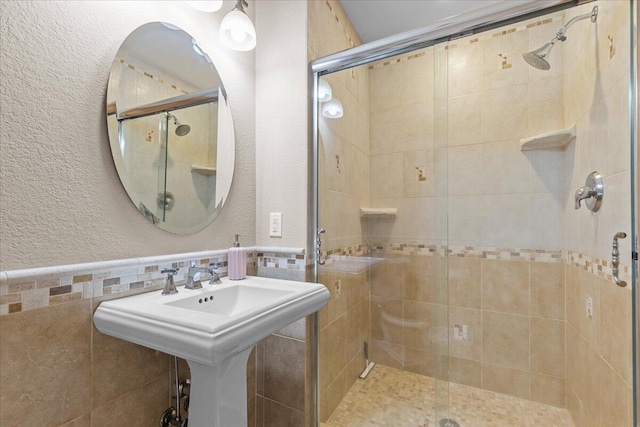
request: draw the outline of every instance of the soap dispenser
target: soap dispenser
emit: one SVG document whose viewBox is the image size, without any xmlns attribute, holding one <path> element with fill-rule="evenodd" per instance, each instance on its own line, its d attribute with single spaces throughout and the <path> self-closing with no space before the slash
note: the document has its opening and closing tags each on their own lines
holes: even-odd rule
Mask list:
<svg viewBox="0 0 640 427">
<path fill-rule="evenodd" d="M 246 253 L 245 249 L 240 247 L 239 239 L 240 235 L 235 233 L 235 241 L 232 248 L 229 249 L 228 256 L 228 278 L 231 280 L 241 280 L 246 278 Z"/>
</svg>

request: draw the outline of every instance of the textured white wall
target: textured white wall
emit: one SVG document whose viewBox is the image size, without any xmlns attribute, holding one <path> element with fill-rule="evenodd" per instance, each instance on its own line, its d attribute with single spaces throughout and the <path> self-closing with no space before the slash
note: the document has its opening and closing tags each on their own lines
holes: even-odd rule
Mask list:
<svg viewBox="0 0 640 427">
<path fill-rule="evenodd" d="M 254 53 L 233 52 L 222 46 L 217 37 L 217 30 L 226 10 L 231 9 L 231 2 L 225 2 L 224 11 L 208 14 L 196 11 L 180 1 L 119 2 L 63 1 L 50 2 L 2 1 L 0 5 L 1 32 L 0 37 L 0 269 L 4 270 L 224 248 L 231 246 L 235 231 L 243 235 L 243 245 L 255 244 L 255 72 Z M 178 25 L 194 37 L 213 59 L 229 94 L 236 131 L 236 170 L 228 203 L 214 222 L 202 231 L 188 236 L 171 235 L 146 222 L 129 199 L 118 179 L 110 151 L 105 118 L 105 93 L 111 63 L 121 43 L 129 33 L 139 26 L 149 21 L 167 21 Z M 306 120 L 293 116 L 286 122 L 304 125 Z M 253 17 L 256 9 L 252 3 L 247 12 Z M 300 140 L 300 148 L 305 149 L 304 140 Z"/>
<path fill-rule="evenodd" d="M 306 247 L 307 207 L 307 56 L 307 1 L 257 1 L 256 6 L 256 26 L 259 37 L 256 53 L 256 229 L 256 244 L 265 246 Z M 269 238 L 269 216 L 271 212 L 283 212 L 282 238 Z"/>
</svg>

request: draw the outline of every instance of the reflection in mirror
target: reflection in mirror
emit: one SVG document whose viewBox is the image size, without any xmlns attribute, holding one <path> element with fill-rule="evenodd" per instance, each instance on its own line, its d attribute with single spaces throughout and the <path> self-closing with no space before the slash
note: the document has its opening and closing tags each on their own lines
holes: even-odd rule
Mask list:
<svg viewBox="0 0 640 427">
<path fill-rule="evenodd" d="M 195 232 L 209 224 L 219 212 L 227 198 L 233 174 L 235 149 L 233 125 L 226 92 L 218 74 L 209 57 L 191 36 L 171 24 L 155 22 L 143 25 L 130 34 L 120 48 L 112 66 L 107 96 L 107 117 L 112 153 L 120 178 L 130 198 L 145 218 L 162 229 L 179 234 Z"/>
</svg>

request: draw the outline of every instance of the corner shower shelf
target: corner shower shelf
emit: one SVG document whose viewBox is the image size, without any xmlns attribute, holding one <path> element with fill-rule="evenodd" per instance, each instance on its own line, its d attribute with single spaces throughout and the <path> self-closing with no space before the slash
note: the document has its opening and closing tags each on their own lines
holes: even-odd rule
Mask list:
<svg viewBox="0 0 640 427">
<path fill-rule="evenodd" d="M 217 171 L 217 167 L 211 167 L 195 165 L 191 165 L 191 171 L 200 174 L 204 176 L 212 176 L 216 175 Z"/>
<path fill-rule="evenodd" d="M 542 150 L 564 150 L 568 145 L 576 136 L 575 129 L 575 125 L 568 128 L 560 130 L 548 132 L 529 138 L 521 139 L 521 151 Z"/>
<path fill-rule="evenodd" d="M 364 218 L 391 218 L 396 216 L 397 212 L 397 208 L 366 208 L 360 207 L 360 216 Z"/>
</svg>

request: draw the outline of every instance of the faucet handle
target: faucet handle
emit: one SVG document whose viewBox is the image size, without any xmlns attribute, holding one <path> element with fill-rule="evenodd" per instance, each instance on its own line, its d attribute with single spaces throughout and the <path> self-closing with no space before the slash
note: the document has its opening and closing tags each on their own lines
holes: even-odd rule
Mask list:
<svg viewBox="0 0 640 427">
<path fill-rule="evenodd" d="M 196 267 L 196 262 L 197 261 L 193 260 L 191 261 L 190 262 L 190 267 L 192 268 Z"/>
<path fill-rule="evenodd" d="M 171 276 L 176 275 L 179 270 L 179 268 L 169 268 L 161 270 L 161 273 L 165 273 Z"/>
<path fill-rule="evenodd" d="M 210 281 L 209 284 L 221 284 L 220 276 L 218 270 L 222 265 L 222 263 L 216 262 L 208 264 L 211 268 L 211 276 L 212 276 Z"/>
</svg>

